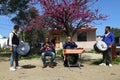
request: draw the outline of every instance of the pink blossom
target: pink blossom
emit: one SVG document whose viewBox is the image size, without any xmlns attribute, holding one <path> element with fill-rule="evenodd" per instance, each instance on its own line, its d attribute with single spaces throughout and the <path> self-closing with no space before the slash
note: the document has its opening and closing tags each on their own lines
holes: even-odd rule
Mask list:
<svg viewBox="0 0 120 80">
<path fill-rule="evenodd" d="M 61 27 L 61 29 L 66 28 L 66 30 L 68 30 L 67 28 L 77 28 L 81 27 L 80 25 L 84 24 L 88 24 L 88 23 L 90 24 L 94 22 L 96 20 L 106 20 L 108 16 L 107 16 L 98 12 L 100 11 L 98 9 L 92 10 L 88 7 L 89 5 L 87 4 L 92 2 L 88 0 L 34 0 L 34 2 L 37 1 L 41 2 L 40 3 L 41 6 L 42 4 L 43 14 L 41 18 L 41 16 L 37 16 L 36 18 L 31 20 L 30 23 L 31 21 L 30 25 L 33 27 L 39 28 L 40 27 L 51 27 L 60 29 Z M 39 12 L 35 10 L 36 14 L 37 13 Z M 98 2 L 98 0 L 94 1 L 97 2 Z"/>
</svg>

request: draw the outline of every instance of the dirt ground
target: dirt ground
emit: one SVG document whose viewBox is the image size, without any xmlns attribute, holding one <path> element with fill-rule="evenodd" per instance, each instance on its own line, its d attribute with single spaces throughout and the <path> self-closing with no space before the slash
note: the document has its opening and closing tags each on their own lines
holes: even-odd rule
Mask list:
<svg viewBox="0 0 120 80">
<path fill-rule="evenodd" d="M 22 69 L 21 69 L 14 71 L 10 71 L 9 68 L 9 58 L 4 57 L 0 57 L 0 80 L 120 80 L 120 64 L 118 65 L 113 65 L 113 67 L 104 66 L 100 66 L 93 64 L 92 65 L 90 61 L 86 61 L 82 62 L 83 67 L 79 68 L 80 67 L 69 67 L 71 68 L 65 67 L 64 68 L 63 63 L 60 57 L 56 58 L 57 66 L 54 68 L 52 68 L 48 67 L 43 69 L 42 67 L 42 63 L 40 58 L 33 59 L 27 60 L 20 60 L 19 63 L 21 67 L 22 65 Z M 89 57 L 86 55 L 84 55 L 84 57 Z M 92 58 L 94 57 L 90 57 L 88 58 Z M 96 59 L 96 56 L 95 57 Z"/>
</svg>

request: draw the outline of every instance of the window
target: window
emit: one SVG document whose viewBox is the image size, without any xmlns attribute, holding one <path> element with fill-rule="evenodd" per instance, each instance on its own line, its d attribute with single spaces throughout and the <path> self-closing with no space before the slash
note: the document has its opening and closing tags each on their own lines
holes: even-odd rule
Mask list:
<svg viewBox="0 0 120 80">
<path fill-rule="evenodd" d="M 87 33 L 85 32 L 81 32 L 77 34 L 77 41 L 87 41 Z"/>
</svg>

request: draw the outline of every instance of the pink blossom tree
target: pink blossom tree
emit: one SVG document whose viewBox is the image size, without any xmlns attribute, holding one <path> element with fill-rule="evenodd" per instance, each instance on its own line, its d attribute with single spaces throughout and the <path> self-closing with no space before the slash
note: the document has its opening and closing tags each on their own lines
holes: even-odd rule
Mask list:
<svg viewBox="0 0 120 80">
<path fill-rule="evenodd" d="M 44 26 L 45 28 L 45 26 L 49 27 L 53 29 L 58 29 L 64 32 L 67 36 L 69 35 L 71 36 L 75 34 L 73 33 L 76 33 L 78 28 L 85 27 L 88 23 L 89 25 L 93 23 L 95 22 L 93 21 L 100 20 L 106 20 L 107 18 L 107 16 L 103 14 L 100 13 L 98 9 L 94 9 L 93 11 L 90 7 L 92 5 L 98 1 L 99 0 L 30 0 L 36 3 L 38 1 L 42 7 L 43 14 L 42 18 L 39 18 L 35 20 L 39 21 L 37 20 L 42 21 L 39 25 Z"/>
</svg>

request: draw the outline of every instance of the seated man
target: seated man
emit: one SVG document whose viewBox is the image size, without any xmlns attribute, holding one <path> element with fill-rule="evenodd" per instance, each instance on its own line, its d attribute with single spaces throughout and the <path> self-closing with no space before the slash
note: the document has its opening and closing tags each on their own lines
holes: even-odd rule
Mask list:
<svg viewBox="0 0 120 80">
<path fill-rule="evenodd" d="M 64 49 L 72 49 L 77 48 L 77 44 L 76 43 L 72 41 L 71 37 L 70 36 L 67 38 L 67 42 L 65 42 L 65 44 L 63 46 Z M 71 63 L 75 64 L 77 62 L 78 58 L 78 54 L 69 54 L 69 56 L 73 57 L 72 60 L 74 57 L 74 61 Z M 67 59 L 68 55 L 64 55 L 67 57 L 65 58 L 64 59 L 64 65 L 65 67 L 68 66 L 68 62 Z"/>
<path fill-rule="evenodd" d="M 49 38 L 47 38 L 46 37 L 45 42 L 43 45 L 40 50 L 42 51 L 42 56 L 41 54 L 43 64 L 43 68 L 47 67 L 46 60 L 46 56 L 50 56 L 51 57 L 50 61 L 50 65 L 48 65 L 52 68 L 54 68 L 53 63 L 55 57 L 55 53 L 53 51 L 55 47 L 54 48 L 54 43 L 53 45 L 50 41 L 49 43 Z"/>
</svg>

